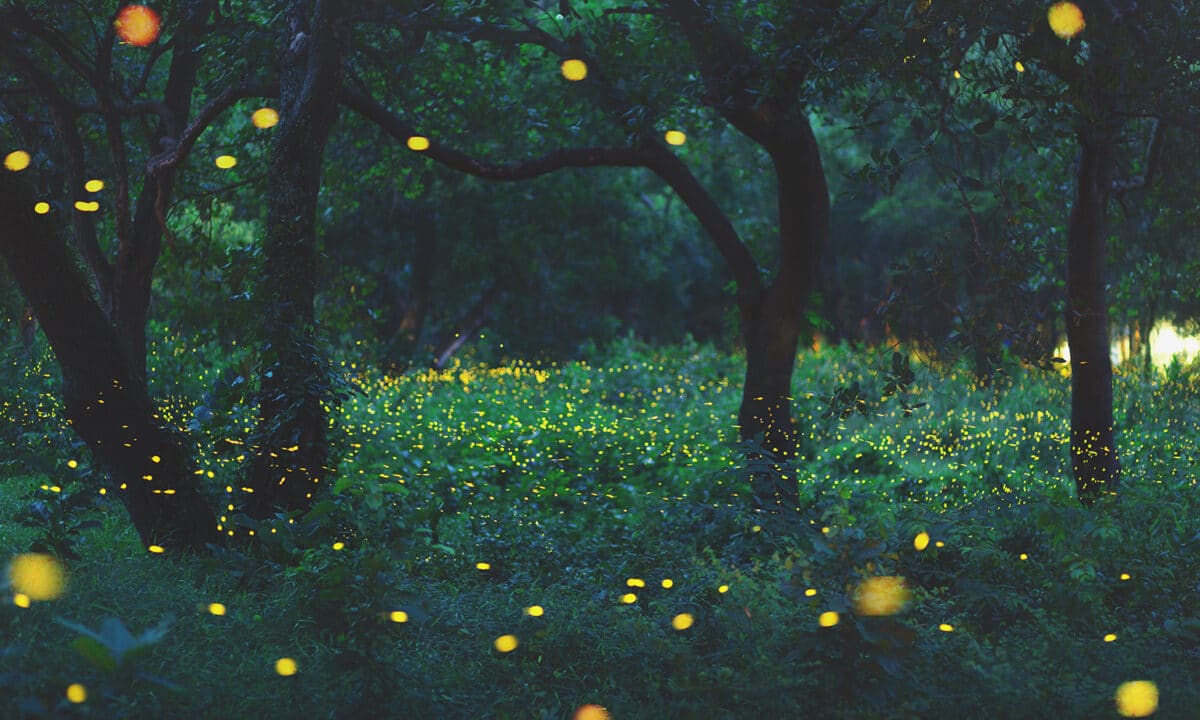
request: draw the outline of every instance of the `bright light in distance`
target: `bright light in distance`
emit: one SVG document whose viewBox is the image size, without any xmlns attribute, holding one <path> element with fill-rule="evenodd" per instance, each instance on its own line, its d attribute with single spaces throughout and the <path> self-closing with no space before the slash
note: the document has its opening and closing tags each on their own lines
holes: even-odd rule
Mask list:
<svg viewBox="0 0 1200 720">
<path fill-rule="evenodd" d="M 415 151 L 422 151 L 427 150 L 430 146 L 430 142 L 427 137 L 416 135 L 408 138 L 406 144 L 409 149 Z"/>
<path fill-rule="evenodd" d="M 676 146 L 683 145 L 686 141 L 686 134 L 677 130 L 670 130 L 665 133 L 664 137 L 666 142 L 671 145 Z"/>
<path fill-rule="evenodd" d="M 221 169 L 229 169 L 234 167 L 238 163 L 235 157 L 228 155 L 221 155 L 214 160 L 215 166 Z"/>
<path fill-rule="evenodd" d="M 89 192 L 98 192 L 103 189 L 105 185 L 103 181 L 99 179 L 93 179 L 86 182 L 84 188 Z"/>
</svg>

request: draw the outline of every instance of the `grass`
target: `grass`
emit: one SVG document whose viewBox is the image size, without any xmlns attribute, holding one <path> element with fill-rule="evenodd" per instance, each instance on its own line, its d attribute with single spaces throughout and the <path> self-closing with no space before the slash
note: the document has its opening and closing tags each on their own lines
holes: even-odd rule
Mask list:
<svg viewBox="0 0 1200 720">
<path fill-rule="evenodd" d="M 797 520 L 762 517 L 750 510 L 740 456 L 729 438 L 739 394 L 739 360 L 694 345 L 655 351 L 626 344 L 594 364 L 475 366 L 399 377 L 345 364 L 353 391 L 337 412 L 340 471 L 333 494 L 309 517 L 259 530 L 252 551 L 228 550 L 200 559 L 147 554 L 74 439 L 54 419 L 54 379 L 36 363 L 13 364 L 3 382 L 12 460 L 1 466 L 0 509 L 6 519 L 41 500 L 42 520 L 0 525 L 0 549 L 15 555 L 40 542 L 70 550 L 68 591 L 57 601 L 0 607 L 3 717 L 394 718 L 566 718 L 586 703 L 605 705 L 613 718 L 803 716 L 838 718 L 1116 718 L 1113 694 L 1125 680 L 1151 679 L 1161 692 L 1157 718 L 1184 718 L 1200 703 L 1200 631 L 1196 601 L 1200 519 L 1195 485 L 1197 372 L 1185 367 L 1154 379 L 1119 375 L 1116 406 L 1127 488 L 1120 499 L 1086 511 L 1073 503 L 1066 468 L 1066 382 L 1059 376 L 1016 374 L 1003 394 L 978 388 L 961 372 L 937 376 L 920 367 L 913 397 L 929 404 L 907 419 L 893 403 L 871 404 L 869 415 L 822 420 L 823 397 L 857 379 L 870 397 L 881 385 L 875 357 L 837 349 L 801 356 L 795 394 L 804 458 L 797 467 L 806 508 Z M 169 336 L 154 346 L 164 417 L 190 431 L 216 504 L 238 502 L 237 473 L 252 419 L 228 360 L 214 350 L 185 351 Z M 106 617 L 120 618 L 135 634 L 173 616 L 167 636 L 114 673 L 93 668 L 72 646 L 78 634 L 57 618 L 97 628 Z M 855 592 L 865 577 L 903 576 L 909 600 L 896 615 L 863 615 Z M 72 682 L 88 687 L 87 702 L 70 704 L 64 693 Z M 496 650 L 495 638 L 512 634 L 520 643 L 511 653 Z M 276 675 L 280 657 L 296 659 L 297 675 Z M 237 534 L 248 528 L 227 513 L 222 527 Z M 681 632 L 671 622 L 685 612 L 696 622 Z M 912 542 L 923 531 L 932 543 L 919 552 Z M 837 624 L 821 628 L 819 616 L 837 612 Z"/>
</svg>

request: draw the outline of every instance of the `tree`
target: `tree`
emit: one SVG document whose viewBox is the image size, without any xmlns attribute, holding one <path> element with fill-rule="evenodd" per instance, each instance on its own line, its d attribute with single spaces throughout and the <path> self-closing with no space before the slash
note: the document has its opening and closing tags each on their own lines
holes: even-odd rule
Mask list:
<svg viewBox="0 0 1200 720">
<path fill-rule="evenodd" d="M 187 471 L 188 453 L 156 416 L 146 387 L 145 332 L 153 269 L 161 251 L 164 206 L 174 181 L 173 169 L 143 172 L 141 192 L 134 203 L 125 125 L 132 120 L 157 116 L 158 123 L 149 134 L 145 155 L 166 149 L 182 131 L 190 112 L 207 20 L 216 8 L 216 0 L 183 0 L 161 97 L 138 102 L 164 53 L 153 51 L 144 67 L 117 55 L 113 18 L 100 28 L 93 53 L 87 54 L 79 37 L 91 29 L 91 18 L 47 14 L 47 9 L 20 3 L 0 9 L 0 54 L 14 76 L 21 79 L 35 101 L 15 108 L 23 119 L 48 110 L 59 142 L 55 148 L 46 137 L 30 138 L 66 170 L 60 176 L 70 199 L 59 208 L 77 207 L 73 214 L 74 242 L 91 278 L 75 273 L 73 259 L 57 240 L 47 240 L 48 248 L 30 247 L 38 239 L 55 238 L 52 216 L 33 219 L 29 190 L 12 190 L 24 203 L 8 198 L 6 215 L 21 232 L 7 237 L 6 254 L 10 268 L 58 357 L 63 375 L 64 404 L 68 419 L 109 475 L 144 543 L 197 548 L 214 537 L 216 522 Z M 81 124 L 94 116 L 107 143 L 116 198 L 112 226 L 115 242 L 115 261 L 101 246 L 96 217 L 76 203 L 89 203 L 87 156 Z M 60 287 L 52 272 L 63 272 L 66 278 Z M 62 71 L 61 77 L 45 68 Z"/>
<path fill-rule="evenodd" d="M 742 3 L 666 0 L 637 7 L 611 7 L 585 15 L 565 2 L 556 23 L 552 13 L 535 7 L 531 14 L 502 3 L 482 9 L 462 21 L 451 8 L 430 8 L 412 15 L 383 12 L 381 19 L 422 38 L 431 33 L 451 33 L 471 43 L 488 42 L 505 48 L 538 47 L 565 60 L 586 60 L 592 108 L 629 136 L 628 144 L 556 150 L 532 159 L 506 164 L 483 161 L 434 138 L 423 154 L 456 170 L 499 182 L 523 180 L 568 167 L 641 167 L 651 170 L 677 193 L 709 235 L 733 278 L 747 368 L 738 420 L 740 437 L 760 442 L 770 456 L 785 462 L 796 455 L 796 435 L 791 419 L 792 372 L 830 225 L 829 197 L 819 150 L 808 114 L 833 87 L 809 58 L 853 54 L 853 43 L 863 34 L 883 3 L 824 3 L 809 9 L 783 3 L 764 3 L 748 10 Z M 776 263 L 772 278 L 714 198 L 681 158 L 659 139 L 659 122 L 676 109 L 631 97 L 635 79 L 617 74 L 623 68 L 635 72 L 631 58 L 621 59 L 601 38 L 619 41 L 634 33 L 661 54 L 648 60 L 673 72 L 653 79 L 661 98 L 680 86 L 684 97 L 701 102 L 768 155 L 775 176 L 778 225 L 772 255 Z M 342 101 L 400 141 L 422 133 L 361 88 L 347 88 Z M 794 483 L 759 482 L 755 494 L 768 505 L 796 507 Z M 690 75 L 674 68 L 690 60 L 694 82 L 679 82 Z M 559 24 L 570 29 L 563 38 L 542 26 Z"/>
<path fill-rule="evenodd" d="M 1045 145 L 1048 138 L 1072 137 L 1078 152 L 1073 174 L 1073 195 L 1066 224 L 1066 332 L 1071 358 L 1071 456 L 1078 497 L 1086 504 L 1118 491 L 1121 473 L 1114 433 L 1109 326 L 1106 281 L 1110 205 L 1115 196 L 1148 186 L 1153 180 L 1163 132 L 1193 128 L 1198 63 L 1191 31 L 1196 25 L 1196 10 L 1188 4 L 1164 2 L 1123 3 L 1095 0 L 1077 3 L 1059 2 L 1049 8 L 1034 2 L 993 5 L 934 3 L 925 30 L 929 37 L 944 33 L 951 41 L 931 44 L 921 55 L 944 70 L 963 67 L 996 98 L 997 112 L 1015 124 L 1037 115 L 1036 133 L 1025 131 L 1027 143 Z M 975 127 L 986 133 L 997 121 L 995 114 Z M 1146 133 L 1146 119 L 1154 120 Z"/>
<path fill-rule="evenodd" d="M 314 328 L 314 298 L 317 257 L 316 221 L 324 148 L 338 113 L 337 97 L 346 42 L 345 11 L 341 0 L 292 0 L 285 13 L 288 25 L 280 84 L 281 120 L 271 161 L 267 195 L 268 211 L 261 290 L 265 316 L 259 392 L 260 430 L 249 479 L 253 492 L 245 508 L 252 517 L 267 517 L 276 507 L 295 511 L 309 506 L 316 486 L 329 469 L 326 402 L 330 390 Z"/>
<path fill-rule="evenodd" d="M 125 506 L 144 545 L 178 548 L 200 548 L 218 538 L 216 520 L 206 501 L 183 445 L 163 423 L 121 346 L 119 335 L 92 294 L 92 286 L 77 265 L 77 259 L 60 236 L 54 217 L 33 212 L 39 197 L 19 175 L 0 173 L 0 222 L 6 230 L 0 237 L 0 252 L 36 316 L 62 368 L 65 419 L 86 443 L 97 461 L 112 476 L 113 492 Z"/>
</svg>

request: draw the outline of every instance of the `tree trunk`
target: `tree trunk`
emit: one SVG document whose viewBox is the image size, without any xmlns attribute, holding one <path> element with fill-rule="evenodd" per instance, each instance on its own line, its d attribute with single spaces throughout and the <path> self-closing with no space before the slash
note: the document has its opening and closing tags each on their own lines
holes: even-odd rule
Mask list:
<svg viewBox="0 0 1200 720">
<path fill-rule="evenodd" d="M 336 117 L 344 29 L 340 27 L 341 3 L 333 0 L 318 0 L 309 24 L 309 2 L 293 0 L 288 9 L 289 32 L 280 85 L 281 120 L 272 157 L 268 187 L 268 215 L 264 251 L 264 275 L 260 288 L 264 314 L 264 339 L 260 385 L 260 422 L 256 453 L 250 468 L 250 485 L 253 491 L 244 508 L 251 517 L 265 518 L 276 510 L 301 511 L 310 506 L 316 486 L 328 472 L 327 414 L 324 407 L 328 386 L 314 328 L 314 304 L 316 265 L 316 218 L 324 147 Z"/>
<path fill-rule="evenodd" d="M 770 143 L 767 148 L 773 158 L 778 190 L 780 261 L 778 274 L 755 308 L 742 305 L 743 335 L 747 357 L 747 368 L 739 417 L 739 430 L 742 440 L 761 439 L 765 450 L 782 464 L 796 456 L 796 434 L 791 415 L 791 386 L 795 360 L 805 321 L 805 309 L 817 282 L 817 273 L 828 238 L 830 215 L 829 196 L 817 142 L 807 119 L 802 117 L 779 131 L 779 141 Z M 760 476 L 754 490 L 758 502 L 766 507 L 795 508 L 798 496 L 796 480 L 783 465 L 779 483 Z"/>
<path fill-rule="evenodd" d="M 1076 196 L 1069 218 L 1068 229 L 1066 326 L 1071 366 L 1071 457 L 1078 499 L 1090 505 L 1104 493 L 1116 493 L 1120 480 L 1120 465 L 1114 439 L 1112 368 L 1109 348 L 1108 317 L 1105 282 L 1106 242 L 1106 209 L 1115 144 L 1108 135 L 1094 139 L 1081 132 L 1081 152 L 1076 178 Z"/>
<path fill-rule="evenodd" d="M 64 409 L 67 421 L 89 447 L 97 464 L 109 472 L 116 496 L 123 502 L 144 545 L 197 549 L 218 539 L 217 523 L 190 468 L 186 451 L 159 419 L 144 389 L 126 360 L 117 334 L 93 296 L 92 287 L 63 241 L 57 236 L 54 217 L 33 214 L 35 198 L 31 189 L 7 172 L 0 177 L 0 249 L 57 357 L 62 372 Z"/>
</svg>

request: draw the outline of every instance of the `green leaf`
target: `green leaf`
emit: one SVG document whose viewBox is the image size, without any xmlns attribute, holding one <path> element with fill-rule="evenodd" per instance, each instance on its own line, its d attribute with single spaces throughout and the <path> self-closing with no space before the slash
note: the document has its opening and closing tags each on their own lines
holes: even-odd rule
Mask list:
<svg viewBox="0 0 1200 720">
<path fill-rule="evenodd" d="M 105 672 L 112 672 L 117 668 L 118 664 L 110 651 L 100 642 L 92 637 L 82 636 L 76 638 L 71 645 L 93 666 Z"/>
</svg>

